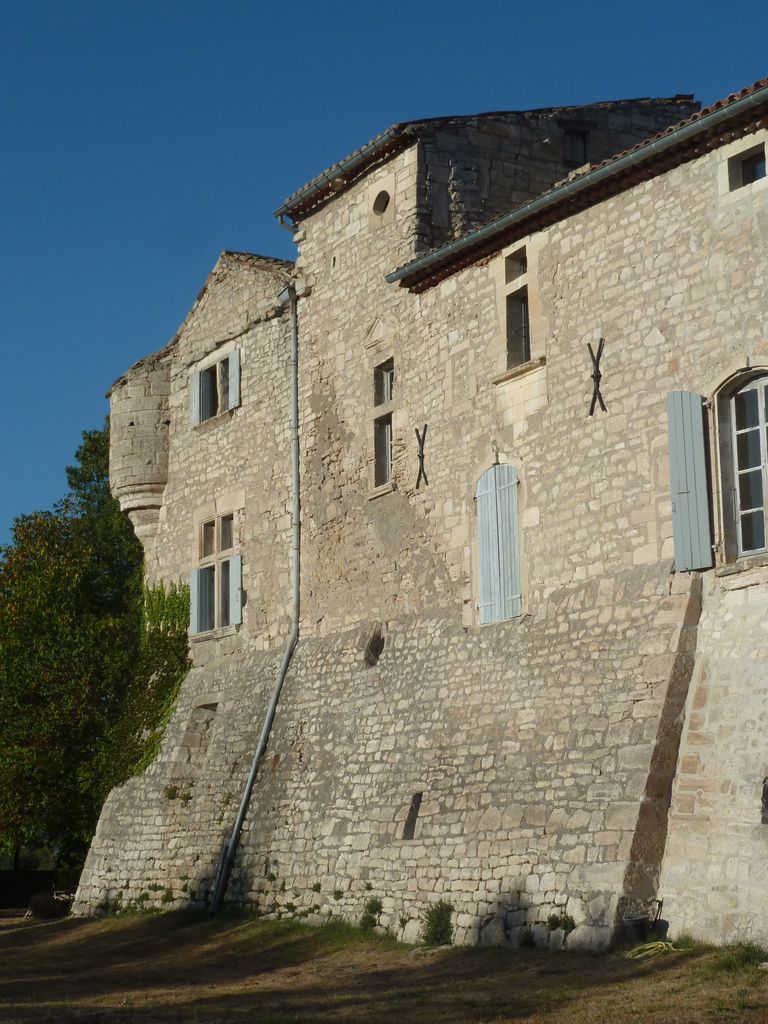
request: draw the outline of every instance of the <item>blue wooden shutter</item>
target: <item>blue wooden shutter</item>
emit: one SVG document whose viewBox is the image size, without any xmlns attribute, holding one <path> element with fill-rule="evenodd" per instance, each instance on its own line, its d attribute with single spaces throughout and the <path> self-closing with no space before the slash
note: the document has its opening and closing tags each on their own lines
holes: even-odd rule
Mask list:
<svg viewBox="0 0 768 1024">
<path fill-rule="evenodd" d="M 495 621 L 502 617 L 501 588 L 499 557 L 498 520 L 496 494 L 496 468 L 494 465 L 479 478 L 476 494 L 477 506 L 477 531 L 480 592 L 478 605 L 480 623 L 483 624 Z"/>
<path fill-rule="evenodd" d="M 242 557 L 237 555 L 229 559 L 230 564 L 229 583 L 229 624 L 233 625 L 242 623 Z"/>
<path fill-rule="evenodd" d="M 190 589 L 190 634 L 196 634 L 200 632 L 199 621 L 199 570 L 192 570 L 189 577 Z"/>
<path fill-rule="evenodd" d="M 190 424 L 193 426 L 200 423 L 200 372 L 193 372 L 189 378 L 189 394 Z"/>
<path fill-rule="evenodd" d="M 228 409 L 232 409 L 240 405 L 240 353 L 237 348 L 229 355 L 229 361 Z"/>
<path fill-rule="evenodd" d="M 521 598 L 520 575 L 518 511 L 517 495 L 518 475 L 514 467 L 507 465 L 497 465 L 496 470 L 496 495 L 499 548 L 501 618 L 511 618 L 521 614 Z"/>
<path fill-rule="evenodd" d="M 669 429 L 670 485 L 671 494 L 675 564 L 676 571 L 687 571 L 713 567 L 713 557 L 706 456 L 705 399 L 694 393 L 673 391 L 668 394 L 667 406 Z"/>
</svg>

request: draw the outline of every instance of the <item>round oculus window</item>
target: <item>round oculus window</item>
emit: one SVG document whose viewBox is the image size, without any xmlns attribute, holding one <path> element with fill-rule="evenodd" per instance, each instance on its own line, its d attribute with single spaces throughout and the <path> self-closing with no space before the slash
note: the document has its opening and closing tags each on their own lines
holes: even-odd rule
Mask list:
<svg viewBox="0 0 768 1024">
<path fill-rule="evenodd" d="M 387 209 L 390 203 L 390 194 L 385 190 L 381 190 L 375 198 L 373 205 L 373 212 L 377 215 L 382 216 Z"/>
</svg>

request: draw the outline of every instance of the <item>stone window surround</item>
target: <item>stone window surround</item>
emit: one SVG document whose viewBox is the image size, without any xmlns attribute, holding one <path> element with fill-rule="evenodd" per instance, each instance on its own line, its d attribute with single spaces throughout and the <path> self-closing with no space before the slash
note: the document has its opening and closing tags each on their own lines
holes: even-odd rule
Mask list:
<svg viewBox="0 0 768 1024">
<path fill-rule="evenodd" d="M 238 345 L 237 340 L 230 340 L 223 343 L 211 352 L 189 367 L 188 374 L 201 373 L 213 366 L 222 362 L 230 356 L 235 350 L 239 349 L 241 354 L 241 364 L 240 368 L 241 378 L 241 402 L 242 400 L 242 347 Z M 214 416 L 203 419 L 192 425 L 191 429 L 196 431 L 204 430 L 225 420 L 231 419 L 239 404 L 217 412 Z"/>
<path fill-rule="evenodd" d="M 374 180 L 369 185 L 366 198 L 368 215 L 369 230 L 377 230 L 390 225 L 394 223 L 396 215 L 396 173 L 392 171 L 382 176 L 374 176 Z M 389 201 L 384 211 L 378 214 L 374 209 L 374 203 L 381 192 L 387 192 L 389 196 Z"/>
<path fill-rule="evenodd" d="M 491 347 L 491 381 L 495 386 L 514 378 L 523 377 L 546 364 L 546 340 L 550 326 L 543 314 L 538 285 L 538 256 L 546 241 L 546 232 L 521 238 L 503 249 L 489 265 L 490 272 L 495 284 L 498 322 L 500 329 Z M 507 296 L 524 288 L 527 292 L 530 357 L 528 361 L 511 367 L 507 365 L 506 316 Z M 519 254 L 525 249 L 527 267 L 525 271 L 509 281 L 505 280 L 507 260 Z"/>
<path fill-rule="evenodd" d="M 742 387 L 751 381 L 768 376 L 768 365 L 759 363 L 750 367 L 751 360 L 747 358 L 744 363 L 735 368 L 714 388 L 708 391 L 710 414 L 709 432 L 710 460 L 712 475 L 713 514 L 715 533 L 715 575 L 727 575 L 761 566 L 768 558 L 768 545 L 764 551 L 751 551 L 744 553 L 738 550 L 735 509 L 733 497 L 734 481 L 733 454 L 733 430 L 731 408 L 731 397 Z M 768 506 L 768 494 L 764 494 L 764 501 Z"/>
<path fill-rule="evenodd" d="M 394 455 L 396 419 L 396 399 L 375 406 L 375 369 L 392 360 L 394 367 L 394 393 L 397 397 L 398 379 L 398 354 L 395 342 L 395 328 L 393 323 L 378 318 L 368 331 L 364 344 L 366 351 L 366 375 L 364 397 L 370 410 L 368 415 L 366 449 L 366 461 L 368 468 L 368 499 L 372 500 L 388 494 L 397 489 Z M 392 425 L 392 460 L 390 479 L 381 485 L 376 485 L 374 424 L 376 420 L 390 414 Z"/>
<path fill-rule="evenodd" d="M 746 185 L 732 187 L 732 162 L 740 157 L 745 157 L 762 145 L 768 150 L 768 130 L 763 129 L 745 136 L 717 149 L 712 158 L 717 160 L 717 195 L 720 204 L 729 204 L 739 202 L 763 190 L 768 190 L 768 176 L 764 177 Z"/>
<path fill-rule="evenodd" d="M 195 509 L 193 513 L 193 537 L 190 549 L 190 565 L 196 569 L 212 563 L 210 558 L 202 557 L 202 524 L 214 520 L 218 524 L 223 517 L 233 513 L 233 545 L 228 555 L 240 554 L 242 550 L 241 538 L 245 503 L 245 493 L 243 488 L 224 493 L 210 502 Z M 217 626 L 212 630 L 205 631 L 190 635 L 191 642 L 198 643 L 231 635 L 237 632 L 240 627 L 236 624 L 224 626 Z M 218 622 L 219 608 L 219 588 L 217 579 L 215 595 L 216 605 L 215 617 Z M 213 561 L 221 561 L 216 554 Z"/>
</svg>

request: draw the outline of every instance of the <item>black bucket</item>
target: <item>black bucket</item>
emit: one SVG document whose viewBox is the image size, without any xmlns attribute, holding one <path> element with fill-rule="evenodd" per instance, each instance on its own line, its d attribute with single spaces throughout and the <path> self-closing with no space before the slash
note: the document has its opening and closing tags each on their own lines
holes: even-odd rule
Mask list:
<svg viewBox="0 0 768 1024">
<path fill-rule="evenodd" d="M 651 925 L 650 919 L 648 914 L 637 914 L 625 916 L 622 920 L 623 928 L 626 940 L 630 944 L 635 945 L 643 943 L 647 941 L 650 933 Z"/>
</svg>

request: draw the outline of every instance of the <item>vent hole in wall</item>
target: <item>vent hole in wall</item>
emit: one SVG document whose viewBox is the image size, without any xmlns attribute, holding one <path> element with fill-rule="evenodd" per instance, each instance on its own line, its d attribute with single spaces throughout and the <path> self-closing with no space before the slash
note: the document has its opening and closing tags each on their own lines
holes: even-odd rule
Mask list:
<svg viewBox="0 0 768 1024">
<path fill-rule="evenodd" d="M 390 195 L 386 190 L 382 190 L 377 195 L 373 203 L 373 212 L 381 217 L 388 208 L 390 201 Z"/>
<path fill-rule="evenodd" d="M 768 824 L 768 778 L 764 778 L 762 786 L 761 817 L 761 824 Z"/>
<path fill-rule="evenodd" d="M 375 666 L 378 662 L 385 645 L 385 639 L 383 630 L 381 625 L 378 625 L 373 631 L 367 642 L 364 653 L 364 659 L 367 666 L 371 667 Z"/>
<path fill-rule="evenodd" d="M 423 796 L 423 792 L 416 792 L 412 797 L 410 806 L 403 830 L 402 840 L 411 840 L 414 838 L 415 828 Z"/>
</svg>

